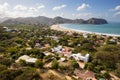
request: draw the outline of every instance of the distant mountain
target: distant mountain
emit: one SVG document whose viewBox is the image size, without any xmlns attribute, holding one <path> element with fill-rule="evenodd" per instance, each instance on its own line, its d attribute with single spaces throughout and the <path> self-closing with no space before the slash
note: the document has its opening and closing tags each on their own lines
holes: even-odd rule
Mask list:
<svg viewBox="0 0 120 80">
<path fill-rule="evenodd" d="M 0 18 L 0 23 L 1 23 L 9 19 L 12 19 L 10 17 L 6 17 L 4 18 Z"/>
<path fill-rule="evenodd" d="M 42 16 L 37 16 L 39 17 L 33 17 L 21 18 L 9 19 L 3 22 L 2 24 L 10 24 L 14 25 L 25 24 L 33 25 L 34 23 L 34 25 L 41 24 L 45 24 L 50 25 L 54 24 L 69 23 L 85 24 L 107 24 L 108 22 L 104 19 L 91 18 L 87 20 L 80 19 L 76 19 L 72 20 L 74 19 L 70 19 L 59 17 L 59 16 L 54 18 L 50 18 Z"/>
<path fill-rule="evenodd" d="M 87 23 L 90 24 L 104 24 L 109 23 L 104 19 L 99 19 L 95 18 L 91 18 L 87 20 Z"/>
</svg>

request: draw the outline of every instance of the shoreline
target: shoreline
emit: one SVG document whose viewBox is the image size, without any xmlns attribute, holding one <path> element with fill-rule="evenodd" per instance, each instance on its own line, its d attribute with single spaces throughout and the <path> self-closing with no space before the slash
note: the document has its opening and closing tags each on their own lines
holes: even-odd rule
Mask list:
<svg viewBox="0 0 120 80">
<path fill-rule="evenodd" d="M 101 33 L 93 32 L 80 30 L 73 29 L 64 27 L 59 24 L 56 24 L 49 27 L 54 30 L 67 32 L 74 33 L 82 34 L 80 33 L 84 34 L 82 33 L 89 34 L 102 35 L 110 36 L 115 37 L 120 37 L 120 35 L 113 34 Z"/>
</svg>

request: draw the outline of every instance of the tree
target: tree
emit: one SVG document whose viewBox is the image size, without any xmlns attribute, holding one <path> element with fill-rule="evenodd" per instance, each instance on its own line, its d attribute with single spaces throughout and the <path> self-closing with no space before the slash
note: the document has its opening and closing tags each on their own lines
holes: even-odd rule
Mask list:
<svg viewBox="0 0 120 80">
<path fill-rule="evenodd" d="M 44 64 L 43 63 L 42 61 L 38 59 L 35 63 L 35 67 L 40 68 L 42 68 Z"/>
<path fill-rule="evenodd" d="M 75 70 L 75 68 L 79 68 L 79 65 L 76 60 L 71 60 L 71 65 Z"/>
<path fill-rule="evenodd" d="M 0 80 L 15 80 L 13 79 L 22 73 L 22 71 L 20 70 L 13 70 L 7 69 L 9 70 L 5 70 L 1 72 L 0 73 Z"/>
<path fill-rule="evenodd" d="M 85 69 L 90 70 L 92 70 L 93 72 L 94 66 L 92 63 L 86 63 L 85 65 Z"/>
<path fill-rule="evenodd" d="M 110 74 L 107 72 L 103 73 L 102 75 L 104 78 L 109 80 L 110 78 Z"/>
<path fill-rule="evenodd" d="M 6 58 L 0 57 L 0 64 L 8 66 L 9 67 L 12 63 L 14 61 L 8 58 Z"/>
<path fill-rule="evenodd" d="M 105 67 L 103 68 L 110 69 L 114 70 L 116 67 L 116 63 L 119 63 L 120 61 L 119 57 L 120 59 L 120 46 L 112 45 L 108 45 L 101 47 L 98 51 L 98 53 L 97 51 L 93 60 L 93 62 L 99 62 L 99 65 L 103 65 Z M 97 61 L 94 61 L 95 60 Z"/>
<path fill-rule="evenodd" d="M 115 75 L 119 77 L 120 79 L 120 63 L 118 63 L 116 67 L 118 68 L 115 70 Z"/>
<path fill-rule="evenodd" d="M 13 39 L 15 40 L 14 41 L 19 44 L 22 44 L 23 43 L 23 39 L 17 37 Z"/>
<path fill-rule="evenodd" d="M 8 53 L 10 53 L 10 55 L 17 54 L 18 50 L 18 48 L 16 47 L 9 47 L 7 50 Z"/>
<path fill-rule="evenodd" d="M 0 72 L 6 70 L 8 68 L 4 65 L 1 65 L 0 63 Z"/>
<path fill-rule="evenodd" d="M 19 62 L 20 65 L 22 66 L 26 66 L 27 65 L 25 60 L 20 59 Z"/>
<path fill-rule="evenodd" d="M 1 46 L 0 47 L 0 52 L 5 52 L 6 48 L 5 48 Z"/>
<path fill-rule="evenodd" d="M 53 69 L 58 69 L 59 66 L 57 60 L 53 60 L 51 65 Z"/>
<path fill-rule="evenodd" d="M 90 43 L 85 43 L 81 48 L 81 50 L 85 50 L 89 52 L 92 52 L 96 50 L 94 49 L 92 44 Z"/>
<path fill-rule="evenodd" d="M 41 78 L 37 72 L 33 70 L 28 70 L 30 69 L 26 70 L 20 75 L 18 76 L 13 80 L 40 80 Z"/>
</svg>

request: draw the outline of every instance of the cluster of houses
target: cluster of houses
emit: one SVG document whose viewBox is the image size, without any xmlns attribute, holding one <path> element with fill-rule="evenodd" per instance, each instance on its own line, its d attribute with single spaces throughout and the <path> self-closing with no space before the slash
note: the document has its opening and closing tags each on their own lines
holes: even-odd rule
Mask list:
<svg viewBox="0 0 120 80">
<path fill-rule="evenodd" d="M 11 29 L 7 27 L 2 27 L 6 30 L 5 31 L 14 33 L 18 31 L 17 29 Z"/>
<path fill-rule="evenodd" d="M 7 27 L 2 27 L 6 30 L 5 31 L 9 32 L 13 30 L 11 29 L 10 29 Z"/>
<path fill-rule="evenodd" d="M 63 55 L 69 58 L 73 58 L 77 61 L 82 61 L 86 63 L 89 61 L 89 54 L 88 53 L 84 56 L 83 57 L 80 53 L 74 54 L 72 52 L 69 48 L 64 48 L 61 46 L 57 46 L 59 47 L 55 47 L 51 49 L 52 51 L 53 52 L 59 54 L 59 55 Z"/>
<path fill-rule="evenodd" d="M 61 46 L 57 46 L 59 47 L 55 47 L 51 49 L 52 53 L 44 52 L 44 53 L 47 57 L 47 55 L 52 55 L 53 52 L 54 53 L 65 56 L 70 59 L 71 58 L 73 58 L 77 61 L 84 61 L 82 62 L 87 63 L 89 60 L 89 54 L 87 54 L 84 56 L 83 57 L 80 53 L 74 54 L 72 54 L 72 52 L 69 48 L 65 47 L 67 48 L 64 48 Z M 15 61 L 18 62 L 21 60 L 24 60 L 28 63 L 35 63 L 37 59 L 38 58 L 34 58 L 27 56 L 29 55 L 24 55 L 20 57 Z"/>
</svg>

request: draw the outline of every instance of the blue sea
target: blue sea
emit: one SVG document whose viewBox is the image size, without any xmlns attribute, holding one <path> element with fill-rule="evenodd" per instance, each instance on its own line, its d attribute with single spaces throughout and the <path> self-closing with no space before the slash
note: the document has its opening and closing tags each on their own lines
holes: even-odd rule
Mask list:
<svg viewBox="0 0 120 80">
<path fill-rule="evenodd" d="M 72 29 L 73 31 L 73 29 L 77 31 L 83 31 L 95 33 L 107 34 L 111 35 L 115 35 L 120 36 L 120 23 L 112 23 L 111 21 L 111 23 L 99 25 L 87 24 L 61 24 L 60 26 L 64 27 L 62 28 Z"/>
</svg>

